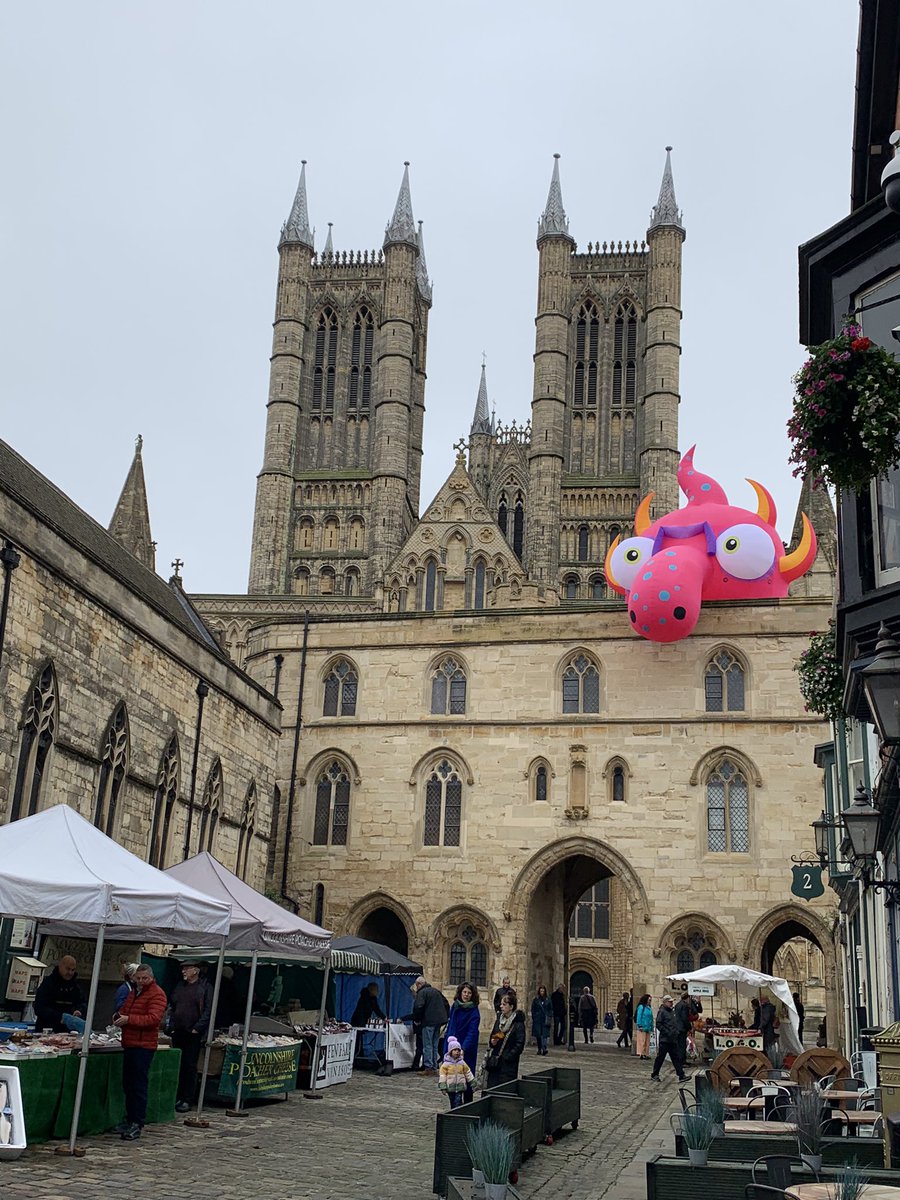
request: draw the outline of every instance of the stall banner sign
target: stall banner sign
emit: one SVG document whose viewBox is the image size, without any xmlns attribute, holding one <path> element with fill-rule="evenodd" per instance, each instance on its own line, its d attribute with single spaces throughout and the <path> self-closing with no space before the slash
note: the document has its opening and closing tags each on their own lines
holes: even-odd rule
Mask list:
<svg viewBox="0 0 900 1200">
<path fill-rule="evenodd" d="M 759 1032 L 747 1033 L 732 1030 L 724 1031 L 715 1028 L 710 1031 L 712 1033 L 714 1048 L 719 1051 L 736 1047 L 763 1050 L 763 1037 Z"/>
<path fill-rule="evenodd" d="M 37 928 L 37 921 L 25 919 L 13 919 L 11 925 L 10 950 L 23 950 L 31 952 L 34 946 Z"/>
<path fill-rule="evenodd" d="M 411 1068 L 415 1055 L 415 1035 L 411 1024 L 392 1022 L 388 1026 L 388 1041 L 387 1058 L 392 1061 L 395 1069 L 406 1069 Z"/>
<path fill-rule="evenodd" d="M 716 993 L 715 985 L 713 983 L 699 982 L 690 982 L 688 985 L 688 994 L 692 996 L 712 998 Z"/>
<path fill-rule="evenodd" d="M 356 1035 L 354 1031 L 344 1033 L 323 1035 L 321 1040 L 316 1083 L 319 1089 L 349 1081 L 352 1074 L 353 1066 L 353 1054 Z"/>
<path fill-rule="evenodd" d="M 262 1098 L 295 1090 L 300 1057 L 301 1044 L 297 1042 L 294 1046 L 279 1046 L 268 1048 L 248 1048 L 242 1092 L 244 1098 Z M 240 1070 L 241 1047 L 228 1045 L 225 1050 L 218 1091 L 219 1097 L 230 1098 L 235 1097 Z"/>
</svg>

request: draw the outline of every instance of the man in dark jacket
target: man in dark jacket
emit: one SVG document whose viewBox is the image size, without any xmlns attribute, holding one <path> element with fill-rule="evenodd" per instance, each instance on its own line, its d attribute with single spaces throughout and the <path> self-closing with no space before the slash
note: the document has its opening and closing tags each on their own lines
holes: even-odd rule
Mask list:
<svg viewBox="0 0 900 1200">
<path fill-rule="evenodd" d="M 86 1007 L 85 999 L 77 979 L 75 958 L 65 954 L 39 986 L 34 999 L 35 1028 L 38 1032 L 50 1028 L 54 1033 L 67 1032 L 67 1027 L 62 1020 L 63 1015 L 83 1017 Z"/>
<path fill-rule="evenodd" d="M 775 1006 L 767 997 L 759 1007 L 759 1027 L 763 1040 L 763 1050 L 767 1057 L 776 1044 L 777 1039 L 775 1029 Z"/>
<path fill-rule="evenodd" d="M 683 1068 L 687 1058 L 687 1042 L 693 1021 L 693 1008 L 691 1000 L 687 992 L 683 992 L 674 1007 L 673 1013 L 675 1020 L 677 1039 L 678 1055 Z"/>
<path fill-rule="evenodd" d="M 437 1074 L 437 1050 L 440 1031 L 449 1018 L 450 1007 L 447 1000 L 439 990 L 427 983 L 424 977 L 420 976 L 415 982 L 416 996 L 413 1007 L 413 1020 L 422 1026 L 423 1050 L 423 1069 L 418 1073 L 433 1076 Z"/>
<path fill-rule="evenodd" d="M 181 1058 L 176 1106 L 176 1112 L 186 1112 L 193 1106 L 197 1084 L 197 1066 L 202 1042 L 208 1028 L 211 1016 L 212 989 L 207 981 L 200 977 L 199 964 L 186 962 L 182 967 L 182 979 L 174 988 L 169 999 L 172 1044 L 181 1050 Z"/>
<path fill-rule="evenodd" d="M 565 990 L 563 985 L 559 985 L 551 995 L 551 1002 L 553 1010 L 554 1024 L 554 1034 L 553 1039 L 554 1045 L 561 1045 L 565 1043 L 566 1037 L 566 1019 L 567 1003 Z"/>
<path fill-rule="evenodd" d="M 686 1082 L 686 1077 L 683 1071 L 683 1063 L 679 1056 L 677 1038 L 677 1025 L 674 1010 L 674 997 L 666 995 L 656 1016 L 656 1026 L 659 1044 L 658 1053 L 652 1069 L 650 1079 L 659 1082 L 659 1072 L 667 1054 L 675 1068 L 679 1082 Z"/>
<path fill-rule="evenodd" d="M 509 994 L 512 990 L 509 976 L 503 976 L 501 987 L 499 987 L 495 992 L 493 999 L 493 1005 L 495 1012 L 499 1014 L 500 1010 L 500 1003 L 503 996 Z"/>
</svg>

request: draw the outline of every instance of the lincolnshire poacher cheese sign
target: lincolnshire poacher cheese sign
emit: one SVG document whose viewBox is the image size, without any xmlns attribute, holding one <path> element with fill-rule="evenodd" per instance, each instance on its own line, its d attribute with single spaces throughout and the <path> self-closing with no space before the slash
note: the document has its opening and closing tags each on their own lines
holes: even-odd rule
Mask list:
<svg viewBox="0 0 900 1200">
<path fill-rule="evenodd" d="M 243 1098 L 262 1098 L 295 1090 L 300 1052 L 300 1042 L 293 1046 L 282 1046 L 265 1049 L 248 1048 L 242 1092 Z M 225 1098 L 235 1097 L 240 1070 L 240 1046 L 225 1046 L 225 1052 L 218 1090 L 218 1095 Z"/>
</svg>

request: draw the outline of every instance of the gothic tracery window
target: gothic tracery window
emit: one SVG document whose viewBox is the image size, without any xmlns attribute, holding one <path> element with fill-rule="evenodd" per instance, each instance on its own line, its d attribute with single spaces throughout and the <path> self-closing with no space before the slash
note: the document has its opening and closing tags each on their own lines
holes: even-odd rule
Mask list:
<svg viewBox="0 0 900 1200">
<path fill-rule="evenodd" d="M 358 691 L 358 678 L 355 668 L 346 660 L 342 659 L 334 664 L 325 679 L 323 716 L 355 716 Z"/>
<path fill-rule="evenodd" d="M 241 816 L 236 865 L 236 872 L 240 878 L 246 881 L 248 872 L 250 853 L 256 825 L 257 793 L 255 781 L 251 780 L 245 798 Z"/>
<path fill-rule="evenodd" d="M 55 738 L 58 704 L 56 679 L 52 663 L 47 662 L 33 681 L 26 705 L 22 728 L 19 759 L 9 820 L 35 814 L 39 809 L 41 788 L 48 764 L 49 755 Z"/>
<path fill-rule="evenodd" d="M 116 827 L 122 789 L 127 771 L 129 747 L 129 730 L 125 705 L 121 702 L 116 707 L 106 731 L 100 769 L 94 816 L 94 825 L 108 836 L 113 837 Z"/>
<path fill-rule="evenodd" d="M 334 410 L 335 376 L 337 361 L 338 333 L 337 316 L 330 307 L 326 307 L 320 315 L 316 331 L 313 370 L 312 409 L 315 414 L 324 410 L 329 413 Z"/>
<path fill-rule="evenodd" d="M 569 936 L 576 939 L 605 941 L 610 939 L 610 878 L 600 880 L 583 894 L 577 903 L 570 919 L 569 928 Z"/>
<path fill-rule="evenodd" d="M 587 562 L 589 555 L 589 527 L 583 523 L 578 530 L 578 540 L 577 553 L 578 561 L 583 562 Z"/>
<path fill-rule="evenodd" d="M 223 774 L 221 762 L 217 757 L 211 769 L 205 785 L 201 801 L 198 834 L 198 852 L 206 851 L 214 853 L 216 835 L 221 809 L 223 786 Z"/>
<path fill-rule="evenodd" d="M 723 648 L 716 653 L 707 665 L 704 681 L 706 712 L 730 712 L 745 711 L 745 675 L 743 667 L 734 654 Z"/>
<path fill-rule="evenodd" d="M 435 766 L 426 779 L 423 841 L 425 846 L 459 846 L 461 830 L 462 784 L 461 773 L 449 759 L 442 759 Z"/>
<path fill-rule="evenodd" d="M 442 660 L 432 676 L 431 703 L 431 714 L 436 715 L 463 715 L 466 711 L 466 701 L 467 681 L 464 668 L 456 659 L 449 657 Z"/>
<path fill-rule="evenodd" d="M 314 845 L 347 845 L 351 787 L 349 770 L 336 759 L 328 762 L 319 772 L 316 782 L 314 826 L 312 841 Z"/>
<path fill-rule="evenodd" d="M 575 340 L 574 392 L 573 397 L 575 407 L 596 407 L 598 399 L 598 372 L 600 323 L 598 311 L 593 301 L 587 301 L 581 306 L 576 323 Z"/>
<path fill-rule="evenodd" d="M 524 547 L 524 534 L 525 512 L 523 493 L 519 490 L 516 494 L 513 518 L 513 534 L 512 545 L 514 553 L 521 560 Z"/>
<path fill-rule="evenodd" d="M 488 976 L 487 966 L 488 960 L 487 947 L 483 933 L 470 923 L 466 923 L 450 944 L 449 953 L 449 984 L 456 987 L 465 982 L 470 982 L 477 987 L 487 986 Z"/>
<path fill-rule="evenodd" d="M 597 667 L 584 652 L 577 652 L 567 664 L 562 677 L 563 713 L 600 713 L 600 676 Z"/>
<path fill-rule="evenodd" d="M 434 559 L 429 558 L 426 564 L 425 573 L 424 611 L 434 611 L 436 604 L 437 582 L 437 565 Z"/>
<path fill-rule="evenodd" d="M 485 604 L 486 565 L 483 558 L 476 559 L 474 571 L 474 586 L 473 607 L 477 610 L 483 609 Z"/>
<path fill-rule="evenodd" d="M 148 860 L 150 864 L 161 869 L 165 867 L 180 776 L 180 755 L 177 735 L 173 734 L 166 746 L 158 771 L 153 801 Z"/>
<path fill-rule="evenodd" d="M 724 758 L 709 774 L 706 784 L 707 808 L 707 842 L 709 852 L 749 853 L 749 788 L 745 776 L 730 759 Z"/>
<path fill-rule="evenodd" d="M 637 319 L 634 307 L 630 302 L 625 302 L 619 309 L 616 316 L 614 330 L 612 403 L 620 407 L 624 400 L 625 406 L 633 406 L 635 402 L 636 380 L 636 357 Z"/>
<path fill-rule="evenodd" d="M 352 336 L 348 408 L 351 414 L 360 411 L 367 412 L 370 405 L 374 334 L 374 323 L 371 312 L 363 305 L 355 315 Z"/>
</svg>

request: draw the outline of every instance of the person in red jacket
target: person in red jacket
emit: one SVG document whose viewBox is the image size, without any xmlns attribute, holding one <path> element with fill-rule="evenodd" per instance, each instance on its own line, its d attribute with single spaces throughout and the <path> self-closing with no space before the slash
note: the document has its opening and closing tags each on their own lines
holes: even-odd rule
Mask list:
<svg viewBox="0 0 900 1200">
<path fill-rule="evenodd" d="M 164 991 L 157 985 L 150 966 L 140 965 L 132 978 L 136 989 L 125 1000 L 119 1013 L 114 1016 L 113 1023 L 121 1027 L 123 1051 L 123 1089 L 125 1097 L 126 1120 L 115 1128 L 124 1140 L 135 1140 L 139 1138 L 146 1119 L 149 1069 L 158 1044 L 158 1032 L 167 1007 L 167 999 Z"/>
</svg>

